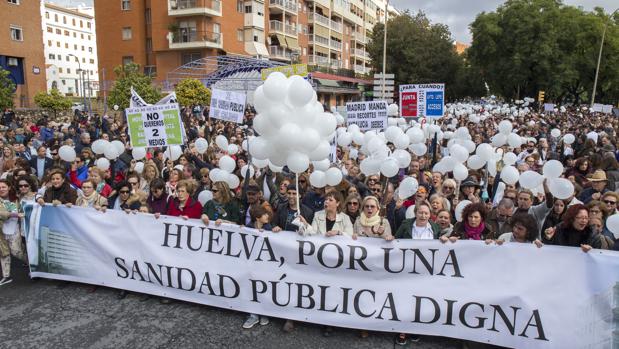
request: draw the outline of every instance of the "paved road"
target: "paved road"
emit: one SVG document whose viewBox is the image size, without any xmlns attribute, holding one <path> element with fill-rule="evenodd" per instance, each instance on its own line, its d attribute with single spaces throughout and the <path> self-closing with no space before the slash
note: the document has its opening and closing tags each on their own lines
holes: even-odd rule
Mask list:
<svg viewBox="0 0 619 349">
<path fill-rule="evenodd" d="M 241 329 L 245 314 L 189 303 L 175 302 L 166 305 L 153 298 L 141 302 L 141 295 L 130 295 L 123 300 L 116 300 L 117 290 L 98 287 L 95 293 L 89 293 L 89 285 L 41 279 L 32 282 L 27 276 L 27 269 L 14 262 L 13 283 L 0 287 L 0 348 L 94 348 L 245 348 L 394 348 L 393 334 L 373 333 L 366 339 L 361 339 L 356 330 L 336 329 L 332 337 L 326 338 L 322 336 L 320 326 L 309 324 L 299 324 L 293 333 L 288 334 L 281 331 L 284 320 L 274 318 L 268 326 L 257 326 L 249 330 Z M 407 344 L 406 348 L 461 348 L 460 341 L 436 337 L 422 337 L 420 342 Z M 472 345 L 471 348 L 490 348 L 482 345 Z"/>
</svg>

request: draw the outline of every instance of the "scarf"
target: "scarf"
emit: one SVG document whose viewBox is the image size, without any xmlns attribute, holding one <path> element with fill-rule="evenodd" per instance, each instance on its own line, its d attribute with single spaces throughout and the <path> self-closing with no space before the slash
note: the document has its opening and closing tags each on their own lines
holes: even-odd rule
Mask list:
<svg viewBox="0 0 619 349">
<path fill-rule="evenodd" d="M 93 191 L 93 193 L 89 196 L 82 194 L 82 203 L 87 203 L 88 207 L 93 207 L 96 202 L 98 199 L 99 194 L 95 191 Z"/>
<path fill-rule="evenodd" d="M 466 236 L 470 239 L 475 240 L 481 240 L 481 235 L 485 228 L 485 223 L 481 222 L 479 226 L 474 228 L 469 225 L 465 220 L 464 224 L 464 228 Z"/>
<path fill-rule="evenodd" d="M 368 218 L 363 211 L 359 216 L 358 220 L 359 219 L 362 226 L 367 227 L 371 227 L 375 226 L 380 225 L 381 221 L 382 221 L 381 216 L 377 214 L 372 217 Z"/>
<path fill-rule="evenodd" d="M 105 185 L 105 181 L 104 183 L 103 181 L 98 184 L 97 183 L 96 191 L 97 193 L 101 193 Z"/>
</svg>

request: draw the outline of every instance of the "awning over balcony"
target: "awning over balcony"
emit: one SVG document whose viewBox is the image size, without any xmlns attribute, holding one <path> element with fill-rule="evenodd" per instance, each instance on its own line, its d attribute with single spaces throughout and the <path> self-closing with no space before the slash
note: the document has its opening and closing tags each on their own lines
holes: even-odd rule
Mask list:
<svg viewBox="0 0 619 349">
<path fill-rule="evenodd" d="M 289 37 L 286 37 L 287 46 L 292 50 L 295 50 L 300 51 L 300 48 L 298 44 L 298 39 Z"/>
<path fill-rule="evenodd" d="M 274 35 L 277 39 L 278 43 L 279 41 L 279 46 L 286 48 L 288 47 L 288 45 L 284 36 L 285 35 L 279 34 L 274 34 Z M 276 44 L 274 43 L 272 42 L 272 44 Z"/>
<path fill-rule="evenodd" d="M 258 55 L 265 57 L 269 57 L 269 53 L 266 47 L 263 43 L 257 42 L 246 42 L 245 45 L 245 50 L 248 54 L 253 56 Z"/>
</svg>

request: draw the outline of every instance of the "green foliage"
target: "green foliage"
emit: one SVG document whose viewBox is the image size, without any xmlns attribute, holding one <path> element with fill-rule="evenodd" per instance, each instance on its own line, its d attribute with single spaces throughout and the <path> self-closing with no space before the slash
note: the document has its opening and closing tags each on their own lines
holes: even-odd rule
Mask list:
<svg viewBox="0 0 619 349">
<path fill-rule="evenodd" d="M 185 79 L 180 82 L 175 88 L 176 95 L 180 105 L 188 107 L 199 105 L 205 106 L 210 104 L 211 96 L 211 91 L 202 84 L 199 80 L 195 79 Z"/>
<path fill-rule="evenodd" d="M 128 108 L 131 95 L 131 87 L 143 98 L 145 102 L 152 104 L 156 103 L 162 97 L 159 89 L 152 84 L 152 78 L 143 74 L 140 70 L 140 65 L 133 63 L 131 63 L 124 66 L 118 66 L 113 70 L 117 77 L 113 87 L 110 92 L 108 100 L 108 105 L 112 107 L 117 104 L 122 109 Z"/>
<path fill-rule="evenodd" d="M 451 99 L 467 96 L 479 96 L 479 91 L 468 89 L 457 84 L 465 79 L 462 74 L 466 74 L 466 65 L 462 57 L 457 54 L 447 26 L 443 24 L 432 24 L 426 16 L 421 12 L 415 15 L 406 12 L 401 15 L 389 19 L 388 23 L 386 73 L 395 73 L 396 84 L 424 83 L 445 83 L 447 98 Z M 384 27 L 382 23 L 377 23 L 374 27 L 369 41 L 366 48 L 370 55 L 374 69 L 382 72 Z M 481 90 L 482 96 L 485 91 Z"/>
<path fill-rule="evenodd" d="M 493 92 L 508 98 L 522 98 L 526 96 L 536 96 L 538 91 L 542 90 L 546 91 L 546 101 L 581 103 L 582 99 L 589 99 L 592 91 L 600 43 L 605 24 L 608 23 L 608 27 L 600 69 L 596 101 L 614 103 L 619 96 L 619 62 L 616 58 L 619 54 L 619 18 L 609 19 L 600 8 L 591 13 L 578 8 L 564 5 L 558 0 L 509 0 L 494 12 L 479 14 L 470 26 L 474 41 L 468 51 L 472 66 L 476 67 Z"/>
<path fill-rule="evenodd" d="M 55 116 L 57 116 L 57 112 L 62 111 L 69 110 L 72 105 L 71 99 L 62 95 L 57 89 L 52 89 L 50 93 L 44 92 L 44 91 L 37 93 L 34 97 L 34 101 L 39 107 L 54 113 Z"/>
<path fill-rule="evenodd" d="M 12 80 L 8 78 L 9 72 L 3 69 L 0 66 L 0 110 L 7 108 L 12 108 L 13 106 L 14 93 L 15 85 Z"/>
</svg>

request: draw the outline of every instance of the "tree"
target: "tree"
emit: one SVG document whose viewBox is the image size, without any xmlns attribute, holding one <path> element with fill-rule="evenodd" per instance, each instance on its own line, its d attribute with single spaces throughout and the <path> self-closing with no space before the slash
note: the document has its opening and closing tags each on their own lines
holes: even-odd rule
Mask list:
<svg viewBox="0 0 619 349">
<path fill-rule="evenodd" d="M 447 97 L 455 98 L 455 94 L 457 77 L 464 65 L 463 58 L 457 54 L 447 26 L 443 24 L 432 24 L 423 12 L 413 15 L 406 11 L 404 14 L 390 18 L 388 24 L 386 72 L 395 74 L 395 84 L 424 83 L 445 83 Z M 366 48 L 370 55 L 374 69 L 382 72 L 384 29 L 384 25 L 378 22 L 374 27 Z"/>
<path fill-rule="evenodd" d="M 211 96 L 211 91 L 202 84 L 199 80 L 195 79 L 183 79 L 175 88 L 176 96 L 181 106 L 189 107 L 197 105 L 205 106 L 210 104 Z"/>
<path fill-rule="evenodd" d="M 131 95 L 131 87 L 133 87 L 136 92 L 146 102 L 152 104 L 156 103 L 161 97 L 161 93 L 159 89 L 152 84 L 152 78 L 141 73 L 139 64 L 131 63 L 124 66 L 118 66 L 114 68 L 114 72 L 117 78 L 112 89 L 111 89 L 108 100 L 108 105 L 111 106 L 117 105 L 122 109 L 128 108 Z"/>
<path fill-rule="evenodd" d="M 13 103 L 14 97 L 15 85 L 12 80 L 7 76 L 9 76 L 9 72 L 0 67 L 0 110 L 7 108 L 13 108 Z"/>
<path fill-rule="evenodd" d="M 34 98 L 35 102 L 39 107 L 54 113 L 54 116 L 57 116 L 57 112 L 67 110 L 71 108 L 72 104 L 71 100 L 63 95 L 56 89 L 52 89 L 49 93 L 43 91 L 36 94 Z"/>
<path fill-rule="evenodd" d="M 546 100 L 580 103 L 583 98 L 590 98 L 603 28 L 607 18 L 600 8 L 592 12 L 587 12 L 580 8 L 565 5 L 559 0 L 508 0 L 494 12 L 479 14 L 470 26 L 473 38 L 469 53 L 471 64 L 477 68 L 494 93 L 509 98 L 522 98 L 526 96 L 536 96 L 539 90 L 546 91 Z M 610 20 L 602 60 L 598 96 L 610 102 L 612 91 L 619 82 L 619 61 L 614 58 L 619 54 L 619 27 L 615 18 Z"/>
</svg>

